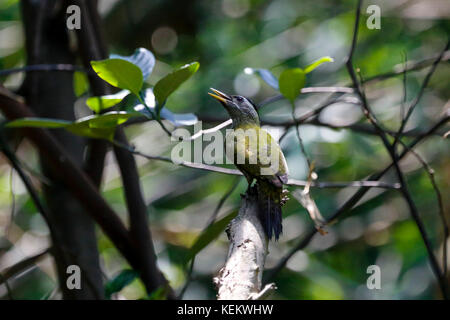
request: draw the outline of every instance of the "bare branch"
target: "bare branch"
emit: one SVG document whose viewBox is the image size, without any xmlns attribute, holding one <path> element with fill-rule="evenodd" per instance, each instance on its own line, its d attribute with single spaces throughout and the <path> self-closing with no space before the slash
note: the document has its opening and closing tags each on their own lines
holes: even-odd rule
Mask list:
<svg viewBox="0 0 450 320">
<path fill-rule="evenodd" d="M 101 96 L 113 93 L 111 86 L 100 78 L 97 75 L 93 70 L 90 63 L 93 60 L 99 60 L 108 58 L 108 53 L 100 25 L 100 19 L 96 5 L 94 1 L 74 0 L 74 4 L 78 5 L 81 10 L 81 23 L 83 27 L 76 31 L 79 53 L 84 66 L 88 71 L 88 77 L 92 93 L 96 96 Z M 105 157 L 108 149 L 108 145 L 107 141 L 96 139 L 89 139 L 86 151 L 86 158 L 84 166 L 84 170 L 92 180 L 95 186 L 100 187 L 103 174 Z"/>
<path fill-rule="evenodd" d="M 318 230 L 312 228 L 303 237 L 296 246 L 293 247 L 278 263 L 275 267 L 268 271 L 265 277 L 266 281 L 271 281 L 284 267 L 289 260 L 296 252 L 305 248 L 310 242 Z M 340 207 L 331 215 L 327 219 L 328 224 L 331 222 L 336 220 L 352 209 L 365 194 L 369 191 L 370 187 L 361 187 Z M 430 128 L 412 141 L 408 146 L 398 157 L 398 162 L 402 159 L 415 147 L 425 139 L 431 136 L 450 120 L 450 112 L 448 112 L 443 118 Z M 379 180 L 395 165 L 391 163 L 380 171 L 369 176 L 367 180 Z"/>
<path fill-rule="evenodd" d="M 443 276 L 446 277 L 447 273 L 447 240 L 449 236 L 449 228 L 447 220 L 445 215 L 442 195 L 435 179 L 435 172 L 425 160 L 415 150 L 409 149 L 400 139 L 399 142 L 406 149 L 412 153 L 421 164 L 424 170 L 427 174 L 429 178 L 436 195 L 439 211 L 439 216 L 441 220 L 443 229 Z"/>
<path fill-rule="evenodd" d="M 0 70 L 0 76 L 6 76 L 15 73 L 23 72 L 44 71 L 54 71 L 73 72 L 78 71 L 83 72 L 87 72 L 86 69 L 80 66 L 68 64 L 36 64 L 32 65 L 28 65 L 23 67 L 8 69 Z"/>
<path fill-rule="evenodd" d="M 127 146 L 117 141 L 113 141 L 113 144 L 118 147 L 123 148 L 134 154 L 150 160 L 156 160 L 166 162 L 185 167 L 195 169 L 231 175 L 243 175 L 238 169 L 232 169 L 216 166 L 186 161 L 182 161 L 174 163 L 171 158 L 163 156 L 155 156 L 146 154 L 136 150 L 131 146 Z M 310 187 L 325 188 L 335 188 L 358 187 L 371 188 L 371 187 L 391 189 L 398 189 L 400 184 L 391 184 L 383 182 L 373 181 L 352 181 L 350 182 L 313 182 Z M 303 180 L 289 179 L 286 185 L 291 186 L 305 186 L 309 183 Z"/>
<path fill-rule="evenodd" d="M 410 61 L 405 64 L 407 65 L 398 65 L 394 67 L 392 71 L 366 78 L 363 83 L 370 83 L 378 81 L 383 80 L 407 73 L 413 71 L 417 71 L 425 68 L 435 63 L 436 59 L 441 55 L 439 53 L 438 55 L 415 62 Z M 447 50 L 439 61 L 442 62 L 450 60 L 450 50 Z"/>
<path fill-rule="evenodd" d="M 395 149 L 397 143 L 407 123 L 415 108 L 418 104 L 421 99 L 428 84 L 439 63 L 448 49 L 450 45 L 450 40 L 448 40 L 445 47 L 440 54 L 436 59 L 432 65 L 426 76 L 416 97 L 411 103 L 406 115 L 403 119 L 394 140 L 393 147 Z"/>
<path fill-rule="evenodd" d="M 391 145 L 388 140 L 385 133 L 378 123 L 368 104 L 361 85 L 357 78 L 352 64 L 352 60 L 356 47 L 359 23 L 362 0 L 359 0 L 357 8 L 352 43 L 349 56 L 346 64 L 348 72 L 352 80 L 355 90 L 361 101 L 364 114 L 366 117 L 376 130 L 391 158 L 394 165 L 394 168 L 401 186 L 400 190 L 408 205 L 410 213 L 418 228 L 424 243 L 428 255 L 432 270 L 435 275 L 441 290 L 444 299 L 447 299 L 446 285 L 446 281 L 443 277 L 435 256 L 433 250 L 431 243 L 427 235 L 425 228 L 409 191 L 403 174 L 398 164 L 398 157 L 395 150 L 395 141 L 393 145 Z M 421 95 L 432 73 L 431 71 L 426 78 L 419 94 Z M 408 116 L 418 101 L 419 97 L 409 110 L 404 122 L 406 123 Z M 434 70 L 437 64 L 437 63 L 432 66 Z M 404 126 L 401 126 L 400 131 L 402 131 Z M 441 55 L 438 60 L 439 62 Z"/>
<path fill-rule="evenodd" d="M 118 249 L 136 270 L 140 270 L 140 266 L 138 260 L 134 247 L 131 242 L 127 231 L 121 220 L 117 216 L 114 211 L 99 193 L 97 189 L 83 171 L 78 167 L 67 153 L 62 148 L 59 144 L 46 130 L 33 128 L 26 128 L 22 130 L 27 137 L 34 143 L 41 153 L 46 154 L 49 161 L 64 183 L 67 188 L 75 195 L 86 210 L 100 226 Z M 10 93 L 0 88 L 0 109 L 7 118 L 11 120 L 34 116 L 26 105 L 18 101 L 18 99 Z"/>
<path fill-rule="evenodd" d="M 340 94 L 352 93 L 354 92 L 352 88 L 346 87 L 305 87 L 301 89 L 300 93 L 304 94 L 307 93 L 342 93 Z M 274 96 L 273 96 L 266 99 L 262 101 L 258 106 L 263 107 L 274 102 L 279 101 L 285 99 L 283 95 L 279 94 Z"/>
<path fill-rule="evenodd" d="M 4 278 L 0 279 L 0 284 L 1 284 L 11 278 L 15 275 L 22 272 L 26 270 L 38 262 L 43 258 L 49 253 L 51 252 L 51 247 L 50 247 L 46 249 L 45 249 L 39 253 L 29 257 L 17 263 L 5 270 L 4 274 L 3 272 L 3 277 Z"/>
<path fill-rule="evenodd" d="M 371 180 L 378 180 L 394 166 L 398 166 L 397 162 L 399 161 L 412 149 L 423 140 L 431 135 L 435 134 L 439 128 L 446 124 L 450 118 L 450 113 L 448 110 L 442 119 L 425 132 L 419 134 L 397 158 L 394 158 L 393 162 L 380 172 L 371 175 L 368 179 Z M 298 244 L 285 255 L 273 269 L 268 272 L 266 278 L 270 281 L 286 264 L 293 255 L 298 251 L 306 247 L 318 230 L 314 228 L 308 232 Z M 350 210 L 366 193 L 370 189 L 360 188 L 357 192 L 350 197 L 336 212 L 327 219 L 328 222 L 335 220 L 342 215 Z M 351 61 L 356 44 L 357 28 L 358 27 L 361 1 L 358 1 L 357 15 L 355 23 L 355 30 L 353 37 L 352 46 L 347 64 L 347 66 L 352 77 L 352 79 L 356 80 L 356 87 L 359 88 L 359 84 L 354 73 Z M 438 279 L 441 280 L 439 268 L 438 271 Z M 443 284 L 439 281 L 441 288 Z M 427 250 L 429 253 L 429 248 L 427 245 Z M 420 68 L 425 67 L 422 64 Z M 364 101 L 366 99 L 361 95 Z M 359 94 L 362 90 L 358 90 Z M 432 271 L 436 271 L 435 267 Z M 385 77 L 391 76 L 390 74 Z"/>
<path fill-rule="evenodd" d="M 14 300 L 12 293 L 12 290 L 7 279 L 5 279 L 5 278 L 0 272 L 0 281 L 1 283 L 5 283 L 6 288 L 7 292 L 7 293 L 9 300 Z"/>
<path fill-rule="evenodd" d="M 227 259 L 224 267 L 219 271 L 219 275 L 213 280 L 218 289 L 218 300 L 247 300 L 259 295 L 261 291 L 262 274 L 264 269 L 265 259 L 267 252 L 268 241 L 258 216 L 258 202 L 256 193 L 249 190 L 242 199 L 242 204 L 237 217 L 233 219 L 229 226 L 228 232 L 230 243 Z"/>
<path fill-rule="evenodd" d="M 115 147 L 114 151 L 120 171 L 127 205 L 130 223 L 130 229 L 129 231 L 130 237 L 136 245 L 141 266 L 140 272 L 144 284 L 149 294 L 162 287 L 165 291 L 169 298 L 174 298 L 173 292 L 169 286 L 167 281 L 157 266 L 156 256 L 148 221 L 147 214 L 147 207 L 144 200 L 140 185 L 140 181 L 137 166 L 134 157 L 126 148 Z M 121 143 L 125 145 L 128 143 L 125 135 L 122 130 L 117 130 L 115 138 Z"/>
<path fill-rule="evenodd" d="M 40 213 L 48 226 L 51 230 L 52 226 L 49 220 L 50 215 L 47 208 L 43 205 L 37 191 L 36 190 L 28 176 L 26 175 L 14 153 L 9 147 L 3 135 L 4 128 L 0 128 L 0 149 L 11 164 L 12 168 L 16 171 L 24 184 L 36 208 Z"/>
</svg>

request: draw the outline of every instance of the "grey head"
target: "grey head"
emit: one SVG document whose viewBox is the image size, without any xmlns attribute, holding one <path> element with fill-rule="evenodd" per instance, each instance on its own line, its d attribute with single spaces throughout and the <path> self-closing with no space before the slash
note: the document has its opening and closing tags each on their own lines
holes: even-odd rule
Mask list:
<svg viewBox="0 0 450 320">
<path fill-rule="evenodd" d="M 211 88 L 214 93 L 207 93 L 211 96 L 219 101 L 225 108 L 229 114 L 233 122 L 233 127 L 238 127 L 244 124 L 255 125 L 260 126 L 259 116 L 256 109 L 256 105 L 248 98 L 238 95 L 228 95 L 218 90 Z"/>
</svg>

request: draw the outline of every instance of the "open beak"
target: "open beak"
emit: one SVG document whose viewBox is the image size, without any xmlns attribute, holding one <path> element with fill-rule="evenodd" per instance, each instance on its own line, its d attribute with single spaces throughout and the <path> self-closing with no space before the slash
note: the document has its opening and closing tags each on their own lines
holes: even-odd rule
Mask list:
<svg viewBox="0 0 450 320">
<path fill-rule="evenodd" d="M 213 88 L 211 88 L 209 89 L 215 93 L 208 92 L 209 95 L 218 100 L 225 105 L 232 100 L 231 97 L 224 93 L 220 91 Z"/>
</svg>

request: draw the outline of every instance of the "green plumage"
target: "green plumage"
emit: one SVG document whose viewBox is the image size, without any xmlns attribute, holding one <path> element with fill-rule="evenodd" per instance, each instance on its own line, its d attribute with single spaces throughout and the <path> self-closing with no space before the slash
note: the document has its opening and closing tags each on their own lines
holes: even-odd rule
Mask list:
<svg viewBox="0 0 450 320">
<path fill-rule="evenodd" d="M 281 207 L 287 199 L 285 195 L 287 191 L 283 189 L 283 184 L 287 183 L 288 177 L 288 170 L 285 158 L 278 144 L 270 135 L 267 131 L 261 128 L 258 114 L 255 106 L 251 100 L 241 96 L 229 96 L 215 89 L 211 90 L 215 93 L 210 95 L 219 100 L 227 110 L 231 117 L 233 122 L 233 130 L 226 136 L 226 147 L 227 157 L 232 159 L 237 168 L 245 175 L 250 187 L 254 180 L 256 180 L 255 186 L 258 194 L 259 212 L 259 217 L 269 239 L 274 236 L 277 241 L 282 231 L 282 216 Z"/>
<path fill-rule="evenodd" d="M 226 136 L 226 150 L 232 150 L 233 154 L 231 155 L 236 166 L 246 177 L 249 185 L 256 179 L 256 186 L 260 208 L 260 219 L 265 229 L 269 239 L 274 235 L 277 240 L 282 231 L 282 216 L 281 207 L 285 200 L 283 188 L 283 184 L 287 182 L 287 178 L 288 170 L 285 158 L 279 146 L 266 130 L 259 127 L 259 124 L 241 123 L 231 132 Z M 262 171 L 266 168 L 266 172 Z"/>
</svg>

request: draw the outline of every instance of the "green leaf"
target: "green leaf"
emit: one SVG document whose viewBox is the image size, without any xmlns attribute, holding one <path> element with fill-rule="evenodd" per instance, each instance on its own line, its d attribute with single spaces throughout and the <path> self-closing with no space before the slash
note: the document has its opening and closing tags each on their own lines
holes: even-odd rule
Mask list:
<svg viewBox="0 0 450 320">
<path fill-rule="evenodd" d="M 187 262 L 193 258 L 197 254 L 221 234 L 225 229 L 230 222 L 237 214 L 239 210 L 235 209 L 230 213 L 207 228 L 196 240 L 192 246 L 188 255 Z"/>
<path fill-rule="evenodd" d="M 29 117 L 27 118 L 23 118 L 8 122 L 5 127 L 11 127 L 9 128 L 18 127 L 26 127 L 47 128 L 62 128 L 66 127 L 72 123 L 72 122 L 64 120 L 44 118 L 33 117 Z"/>
<path fill-rule="evenodd" d="M 99 139 L 105 139 L 110 141 L 113 139 L 114 135 L 114 128 L 91 128 L 87 122 L 83 122 L 81 123 L 76 123 L 72 124 L 66 128 L 67 130 L 76 135 L 90 138 Z"/>
<path fill-rule="evenodd" d="M 298 68 L 288 69 L 282 72 L 279 79 L 279 89 L 282 94 L 289 100 L 293 102 L 298 95 L 300 94 L 300 90 L 304 87 L 306 79 L 305 78 L 305 73 L 302 69 Z"/>
<path fill-rule="evenodd" d="M 166 300 L 166 290 L 164 287 L 160 287 L 158 288 L 149 294 L 147 299 L 145 300 Z"/>
<path fill-rule="evenodd" d="M 312 71 L 316 68 L 323 63 L 328 62 L 334 62 L 334 59 L 328 56 L 326 56 L 319 59 L 307 66 L 304 70 L 305 74 L 309 73 Z"/>
<path fill-rule="evenodd" d="M 114 111 L 99 115 L 94 115 L 82 118 L 73 123 L 65 128 L 74 134 L 87 137 L 99 139 L 106 139 L 112 141 L 114 137 L 115 129 L 117 126 L 127 121 L 131 117 L 137 114 L 124 112 L 118 112 Z"/>
<path fill-rule="evenodd" d="M 142 72 L 144 81 L 148 78 L 152 72 L 156 61 L 154 55 L 148 50 L 144 48 L 139 48 L 130 56 L 124 56 L 113 54 L 109 55 L 111 59 L 122 59 L 130 62 L 134 64 L 140 68 Z"/>
<path fill-rule="evenodd" d="M 138 112 L 113 111 L 99 115 L 93 115 L 82 118 L 74 122 L 64 120 L 44 118 L 24 118 L 15 120 L 7 123 L 6 127 L 26 127 L 49 128 L 53 129 L 56 128 L 63 128 L 77 135 L 91 138 L 104 139 L 112 141 L 114 137 L 115 128 L 119 125 L 127 121 L 131 117 L 139 115 Z"/>
<path fill-rule="evenodd" d="M 112 107 L 120 102 L 131 92 L 127 90 L 123 90 L 115 94 L 102 96 L 98 96 L 90 97 L 86 100 L 86 104 L 90 109 L 96 113 L 100 113 L 101 111 Z"/>
<path fill-rule="evenodd" d="M 136 279 L 140 275 L 134 270 L 128 269 L 124 269 L 126 270 L 123 270 L 116 276 L 105 285 L 105 296 L 107 299 L 111 299 L 112 294 L 113 294 L 120 291 Z"/>
<path fill-rule="evenodd" d="M 76 124 L 77 123 L 84 122 L 89 122 L 89 127 L 94 128 L 113 128 L 127 121 L 129 118 L 137 115 L 137 113 L 129 113 L 121 111 L 114 111 L 95 116 L 90 116 L 77 120 Z"/>
<path fill-rule="evenodd" d="M 74 92 L 77 98 L 83 94 L 88 90 L 89 86 L 89 82 L 87 77 L 85 73 L 79 71 L 75 71 L 73 76 L 73 80 Z"/>
<path fill-rule="evenodd" d="M 119 88 L 128 90 L 138 96 L 143 84 L 143 75 L 141 69 L 132 63 L 128 61 L 121 59 L 108 59 L 104 60 L 96 61 L 91 61 L 91 65 L 98 76 L 110 84 L 114 86 Z"/>
<path fill-rule="evenodd" d="M 157 82 L 154 88 L 154 93 L 158 104 L 157 108 L 161 108 L 164 104 L 169 96 L 184 82 L 192 76 L 198 70 L 199 66 L 199 62 L 194 62 L 184 66 L 177 70 L 169 74 Z"/>
</svg>

